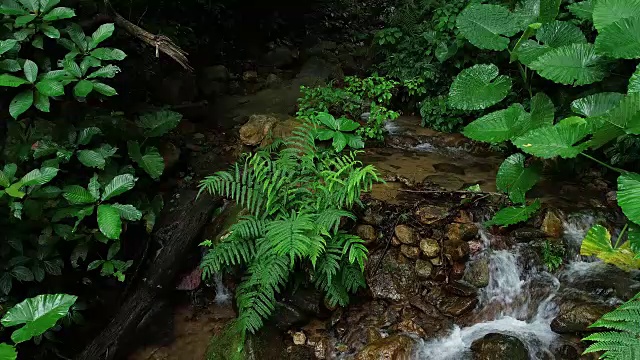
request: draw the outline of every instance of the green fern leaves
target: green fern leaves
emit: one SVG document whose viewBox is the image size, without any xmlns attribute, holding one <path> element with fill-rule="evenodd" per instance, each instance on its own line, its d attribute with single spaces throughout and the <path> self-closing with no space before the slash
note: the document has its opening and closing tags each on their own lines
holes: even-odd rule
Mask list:
<svg viewBox="0 0 640 360">
<path fill-rule="evenodd" d="M 501 6 L 495 5 L 478 4 L 469 6 L 458 15 L 457 20 L 457 25 L 462 35 L 474 45 L 482 49 L 494 50 L 498 51 L 507 49 L 509 42 L 509 37 L 515 35 L 521 27 L 517 17 L 516 17 L 507 9 Z"/>
<path fill-rule="evenodd" d="M 640 65 L 638 65 L 635 71 L 631 77 L 629 81 L 628 92 L 628 94 L 639 92 L 640 92 Z"/>
<path fill-rule="evenodd" d="M 589 327 L 607 329 L 612 331 L 595 333 L 582 340 L 595 342 L 585 350 L 584 354 L 599 352 L 604 352 L 600 358 L 603 359 L 616 359 L 628 360 L 640 358 L 640 342 L 638 339 L 640 336 L 640 294 L 638 294 L 630 300 L 613 311 L 604 315 L 604 316 Z"/>
<path fill-rule="evenodd" d="M 525 168 L 525 156 L 522 154 L 514 154 L 505 160 L 499 169 L 496 180 L 497 188 L 502 191 L 508 194 L 510 199 L 515 203 L 525 203 L 525 194 L 537 183 L 540 178 L 540 168 L 536 165 Z"/>
<path fill-rule="evenodd" d="M 501 101 L 506 97 L 510 90 L 512 85 L 510 77 L 499 75 L 499 70 L 497 66 L 492 64 L 480 64 L 464 70 L 457 76 L 451 86 L 449 94 L 449 102 L 452 107 L 463 110 L 477 110 L 484 109 Z"/>
<path fill-rule="evenodd" d="M 571 44 L 554 49 L 546 53 L 530 64 L 530 68 L 536 70 L 541 76 L 554 82 L 569 85 L 584 85 L 589 84 L 603 80 L 607 73 L 606 63 L 602 55 L 597 54 L 594 46 L 590 44 Z"/>
</svg>

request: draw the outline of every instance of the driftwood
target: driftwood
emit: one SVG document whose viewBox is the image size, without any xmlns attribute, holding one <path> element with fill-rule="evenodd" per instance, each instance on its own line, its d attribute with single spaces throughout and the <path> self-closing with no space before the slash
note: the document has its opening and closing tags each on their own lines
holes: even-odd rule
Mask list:
<svg viewBox="0 0 640 360">
<path fill-rule="evenodd" d="M 98 22 L 113 21 L 119 27 L 123 29 L 133 36 L 155 49 L 156 58 L 162 53 L 166 54 L 179 64 L 186 70 L 193 71 L 187 58 L 188 53 L 183 50 L 178 46 L 169 38 L 163 35 L 155 35 L 134 24 L 123 17 L 117 12 L 112 7 L 109 0 L 103 0 L 108 14 L 100 14 L 90 21 L 93 22 Z"/>
<path fill-rule="evenodd" d="M 120 351 L 126 351 L 134 338 L 138 326 L 153 307 L 156 301 L 167 291 L 173 290 L 177 273 L 180 268 L 181 263 L 194 248 L 204 227 L 209 223 L 215 209 L 223 205 L 223 200 L 219 198 L 215 199 L 204 195 L 196 200 L 197 190 L 188 190 L 181 193 L 176 205 L 168 203 L 152 238 L 157 244 L 157 250 L 149 254 L 149 262 L 137 283 L 133 286 L 131 294 L 119 309 L 112 320 L 84 350 L 76 359 L 81 360 L 100 360 L 122 358 Z"/>
</svg>

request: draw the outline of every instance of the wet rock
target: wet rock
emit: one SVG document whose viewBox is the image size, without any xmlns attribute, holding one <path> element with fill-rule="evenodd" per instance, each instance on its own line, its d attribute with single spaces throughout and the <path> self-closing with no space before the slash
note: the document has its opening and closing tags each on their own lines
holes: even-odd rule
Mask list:
<svg viewBox="0 0 640 360">
<path fill-rule="evenodd" d="M 469 297 L 447 296 L 437 306 L 439 310 L 443 313 L 456 317 L 463 315 L 471 311 L 475 308 L 478 303 L 478 297 Z"/>
<path fill-rule="evenodd" d="M 479 259 L 472 261 L 468 264 L 463 279 L 470 284 L 478 288 L 482 288 L 488 286 L 489 282 L 490 268 L 490 262 L 487 256 Z"/>
<path fill-rule="evenodd" d="M 455 191 L 462 189 L 465 185 L 465 181 L 454 175 L 445 173 L 443 174 L 436 174 L 427 176 L 423 181 L 423 185 L 434 185 L 442 188 L 446 190 Z"/>
<path fill-rule="evenodd" d="M 452 241 L 469 241 L 475 238 L 478 234 L 479 230 L 476 224 L 465 224 L 455 223 L 453 224 L 449 224 L 446 229 L 447 237 Z"/>
<path fill-rule="evenodd" d="M 406 225 L 398 225 L 395 229 L 395 234 L 399 241 L 404 244 L 410 245 L 414 245 L 418 243 L 418 238 L 416 234 L 414 229 Z"/>
<path fill-rule="evenodd" d="M 356 228 L 356 234 L 368 244 L 371 243 L 375 242 L 377 239 L 377 232 L 373 226 L 369 225 L 358 225 Z"/>
<path fill-rule="evenodd" d="M 551 324 L 551 328 L 554 332 L 562 334 L 580 332 L 593 331 L 592 329 L 588 329 L 589 326 L 599 319 L 605 314 L 613 310 L 613 307 L 608 305 L 596 303 L 575 303 L 572 301 L 561 303 L 559 314 L 553 320 Z"/>
<path fill-rule="evenodd" d="M 416 293 L 418 285 L 417 275 L 414 270 L 414 264 L 401 254 L 398 248 L 392 248 L 385 255 L 383 250 L 377 251 L 370 255 L 367 265 L 367 282 L 374 298 L 379 299 L 384 299 L 397 301 L 406 299 Z"/>
<path fill-rule="evenodd" d="M 440 257 L 436 257 L 429 260 L 432 264 L 432 265 L 437 266 L 442 266 L 443 263 L 441 258 Z"/>
<path fill-rule="evenodd" d="M 230 76 L 228 69 L 223 65 L 216 65 L 205 68 L 203 71 L 203 76 L 206 80 L 211 81 L 227 82 L 229 80 Z"/>
<path fill-rule="evenodd" d="M 451 272 L 450 274 L 451 278 L 455 280 L 459 280 L 463 278 L 465 271 L 466 267 L 464 263 L 462 262 L 455 262 L 452 266 Z"/>
<path fill-rule="evenodd" d="M 525 227 L 519 228 L 511 232 L 511 236 L 518 242 L 528 242 L 533 240 L 542 239 L 546 238 L 547 236 L 543 230 L 534 228 Z"/>
<path fill-rule="evenodd" d="M 403 333 L 413 334 L 421 338 L 426 338 L 428 335 L 424 329 L 420 326 L 412 319 L 406 319 L 395 325 L 390 329 Z"/>
<path fill-rule="evenodd" d="M 415 215 L 418 220 L 423 224 L 428 225 L 432 224 L 447 217 L 449 213 L 449 209 L 445 207 L 436 206 L 430 205 L 425 205 L 427 206 L 422 206 L 416 210 Z"/>
<path fill-rule="evenodd" d="M 430 278 L 433 267 L 432 263 L 431 262 L 420 259 L 419 258 L 416 262 L 415 267 L 416 274 L 421 278 L 426 279 Z"/>
<path fill-rule="evenodd" d="M 310 58 L 305 62 L 296 78 L 297 82 L 295 80 L 293 84 L 297 84 L 311 86 L 315 86 L 323 84 L 328 80 L 332 78 L 342 78 L 342 71 L 339 66 L 331 63 L 321 58 L 315 56 Z"/>
<path fill-rule="evenodd" d="M 265 138 L 277 121 L 277 118 L 267 115 L 252 115 L 249 119 L 249 121 L 240 128 L 240 139 L 244 145 L 254 146 L 260 144 Z"/>
<path fill-rule="evenodd" d="M 264 58 L 264 64 L 268 66 L 272 66 L 277 68 L 281 68 L 289 66 L 294 63 L 298 56 L 296 51 L 284 46 L 280 46 L 275 48 L 267 53 Z"/>
<path fill-rule="evenodd" d="M 444 290 L 449 293 L 455 295 L 465 297 L 470 297 L 477 296 L 477 289 L 471 285 L 467 283 L 460 281 L 454 281 L 444 286 Z"/>
<path fill-rule="evenodd" d="M 242 79 L 246 82 L 257 82 L 258 78 L 258 73 L 255 71 L 245 71 L 242 75 Z"/>
<path fill-rule="evenodd" d="M 420 248 L 412 246 L 404 245 L 405 244 L 401 245 L 400 249 L 403 255 L 410 259 L 417 259 L 420 255 Z"/>
<path fill-rule="evenodd" d="M 355 356 L 355 360 L 410 360 L 413 352 L 413 348 L 415 344 L 415 340 L 408 336 L 404 335 L 393 335 L 370 344 L 369 344 Z"/>
<path fill-rule="evenodd" d="M 398 239 L 396 236 L 393 236 L 391 240 L 391 245 L 395 247 L 402 245 L 402 244 Z"/>
<path fill-rule="evenodd" d="M 200 91 L 206 96 L 217 95 L 221 95 L 227 93 L 229 89 L 229 85 L 225 82 L 215 81 L 210 81 L 203 79 L 199 79 L 199 85 Z"/>
<path fill-rule="evenodd" d="M 299 287 L 296 291 L 291 294 L 287 294 L 284 298 L 285 301 L 293 306 L 300 311 L 312 317 L 318 317 L 323 318 L 329 315 L 324 305 L 325 296 L 315 288 Z"/>
<path fill-rule="evenodd" d="M 322 56 L 325 52 L 334 51 L 336 50 L 338 46 L 336 42 L 324 40 L 322 40 L 311 48 L 306 51 L 308 55 Z"/>
<path fill-rule="evenodd" d="M 283 358 L 283 360 L 303 360 L 314 359 L 315 355 L 314 348 L 309 346 L 293 346 L 287 349 L 287 357 Z"/>
<path fill-rule="evenodd" d="M 196 290 L 200 285 L 202 281 L 202 269 L 199 267 L 189 273 L 182 276 L 181 280 L 176 287 L 176 290 L 191 291 Z"/>
<path fill-rule="evenodd" d="M 437 164 L 434 164 L 433 167 L 436 171 L 440 172 L 453 173 L 451 174 L 465 175 L 465 171 L 463 168 L 453 164 L 447 163 L 441 163 Z"/>
<path fill-rule="evenodd" d="M 561 218 L 559 214 L 554 210 L 549 209 L 546 213 L 542 223 L 541 229 L 547 237 L 554 238 L 561 238 L 563 234 L 563 223 Z"/>
<path fill-rule="evenodd" d="M 272 88 L 280 86 L 282 83 L 282 81 L 278 75 L 274 74 L 269 74 L 266 79 L 265 84 L 267 87 Z"/>
<path fill-rule="evenodd" d="M 363 221 L 371 225 L 376 225 L 376 226 L 381 224 L 384 222 L 385 218 L 380 212 L 373 208 L 374 207 L 369 206 L 365 211 L 365 212 L 362 218 Z"/>
<path fill-rule="evenodd" d="M 257 333 L 252 335 L 248 335 L 244 345 L 244 358 L 248 360 L 275 359 L 287 359 L 284 339 L 281 332 L 269 325 L 267 325 Z M 219 354 L 222 359 L 226 359 L 227 353 Z"/>
<path fill-rule="evenodd" d="M 574 346 L 566 344 L 559 347 L 553 351 L 554 355 L 555 355 L 556 359 L 569 360 L 580 360 L 582 351 L 579 350 Z"/>
<path fill-rule="evenodd" d="M 308 315 L 303 311 L 297 307 L 291 304 L 284 302 L 278 302 L 275 306 L 274 316 L 272 318 L 272 322 L 275 327 L 281 330 L 286 330 L 295 325 L 301 325 L 307 322 L 309 319 Z"/>
<path fill-rule="evenodd" d="M 283 139 L 289 137 L 295 129 L 301 125 L 300 121 L 294 118 L 288 118 L 287 120 L 281 121 L 276 122 L 274 126 L 271 129 L 271 130 L 260 144 L 263 147 L 272 144 L 274 139 Z"/>
<path fill-rule="evenodd" d="M 328 354 L 330 340 L 328 335 L 325 331 L 325 333 L 317 334 L 309 337 L 307 341 L 307 345 L 312 346 L 314 350 L 314 354 L 316 359 L 326 359 Z"/>
<path fill-rule="evenodd" d="M 292 334 L 293 343 L 296 345 L 305 345 L 306 343 L 307 338 L 305 333 L 303 331 L 299 331 Z"/>
<path fill-rule="evenodd" d="M 518 338 L 503 334 L 493 333 L 487 335 L 481 339 L 474 341 L 471 346 L 474 360 L 529 360 L 529 355 L 527 349 L 523 343 Z"/>
<path fill-rule="evenodd" d="M 439 256 L 440 254 L 440 247 L 439 243 L 435 240 L 431 239 L 424 239 L 420 241 L 420 249 L 425 257 L 429 258 L 433 258 Z"/>
<path fill-rule="evenodd" d="M 611 265 L 597 262 L 599 263 L 590 263 L 576 264 L 570 268 L 568 272 L 562 275 L 560 279 L 562 283 L 568 287 L 586 292 L 595 298 L 603 301 L 607 301 L 612 297 L 617 297 L 623 301 L 627 301 L 640 291 L 640 281 L 631 277 L 623 270 Z"/>
<path fill-rule="evenodd" d="M 459 241 L 456 242 L 449 241 L 445 242 L 444 250 L 446 257 L 455 262 L 460 261 L 466 259 L 470 252 L 470 247 L 467 242 Z"/>
</svg>

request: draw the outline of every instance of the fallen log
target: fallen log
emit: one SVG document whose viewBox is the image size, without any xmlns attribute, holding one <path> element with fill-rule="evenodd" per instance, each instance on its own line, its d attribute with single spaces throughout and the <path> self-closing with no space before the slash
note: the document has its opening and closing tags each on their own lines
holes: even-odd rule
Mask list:
<svg viewBox="0 0 640 360">
<path fill-rule="evenodd" d="M 109 324 L 98 335 L 75 359 L 80 360 L 104 360 L 122 358 L 122 352 L 126 352 L 134 337 L 138 326 L 153 307 L 155 302 L 166 292 L 173 290 L 177 273 L 181 268 L 181 263 L 195 247 L 204 228 L 210 221 L 215 209 L 221 206 L 224 201 L 220 198 L 214 199 L 205 194 L 197 198 L 197 190 L 187 190 L 182 192 L 176 200 L 176 204 L 168 203 L 153 235 L 153 239 L 157 246 L 157 250 L 148 255 L 149 259 L 146 269 L 132 288 L 131 294 L 124 302 Z"/>
</svg>

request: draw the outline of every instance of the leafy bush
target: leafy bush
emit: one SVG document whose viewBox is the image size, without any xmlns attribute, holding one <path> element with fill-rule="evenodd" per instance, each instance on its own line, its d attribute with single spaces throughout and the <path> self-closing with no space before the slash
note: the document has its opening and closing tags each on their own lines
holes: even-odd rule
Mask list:
<svg viewBox="0 0 640 360">
<path fill-rule="evenodd" d="M 263 321 L 273 313 L 278 294 L 285 288 L 294 273 L 305 274 L 308 280 L 325 293 L 328 304 L 345 306 L 349 299 L 348 294 L 365 286 L 363 273 L 367 252 L 362 239 L 340 230 L 341 219 L 356 219 L 348 209 L 359 203 L 360 192 L 369 190 L 379 176 L 372 166 L 364 166 L 355 159 L 357 153 L 339 155 L 334 148 L 323 149 L 317 146 L 314 139 L 318 136 L 317 122 L 305 121 L 293 132 L 293 136 L 284 141 L 284 147 L 276 152 L 261 151 L 247 155 L 233 166 L 231 170 L 217 173 L 202 181 L 200 190 L 230 198 L 247 210 L 248 214 L 230 228 L 228 234 L 208 252 L 202 262 L 205 278 L 239 265 L 245 270 L 245 276 L 235 292 L 239 315 L 232 330 L 240 333 L 242 340 L 247 331 L 253 333 L 262 327 Z M 319 118 L 328 123 L 329 115 L 320 113 Z"/>
<path fill-rule="evenodd" d="M 562 266 L 563 262 L 564 248 L 561 244 L 552 243 L 547 240 L 542 243 L 542 250 L 543 262 L 549 271 L 553 272 Z"/>
<path fill-rule="evenodd" d="M 458 131 L 465 122 L 464 117 L 467 112 L 454 109 L 448 104 L 446 96 L 437 96 L 433 97 L 428 97 L 421 102 L 420 109 L 420 113 L 422 120 L 421 126 L 443 132 L 453 132 Z"/>
<path fill-rule="evenodd" d="M 366 125 L 359 128 L 357 134 L 369 139 L 382 140 L 384 132 L 384 122 L 399 118 L 399 113 L 386 108 L 391 102 L 394 90 L 399 83 L 374 74 L 368 78 L 344 77 L 344 88 L 337 87 L 332 83 L 325 87 L 310 88 L 301 86 L 302 98 L 298 100 L 299 105 L 298 118 L 309 120 L 321 113 L 330 113 L 337 116 L 345 116 L 353 120 L 365 119 Z"/>
</svg>

